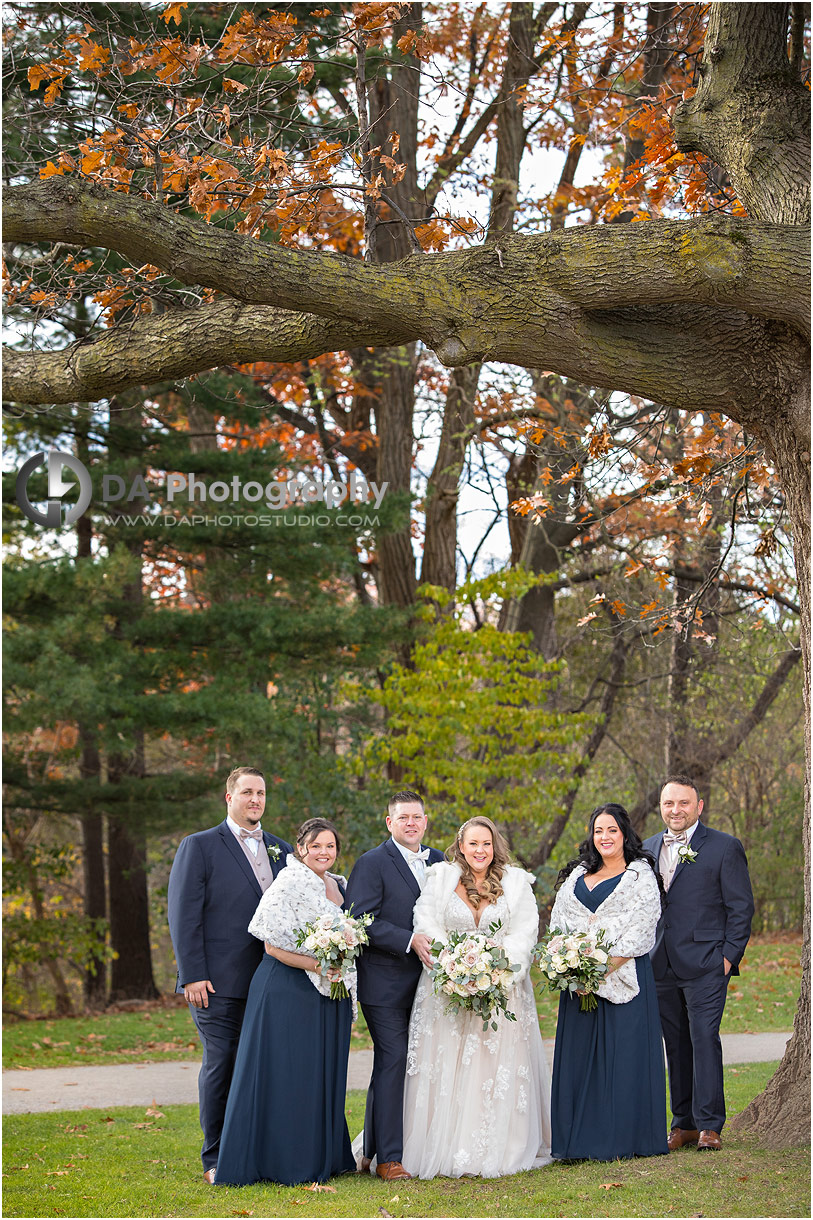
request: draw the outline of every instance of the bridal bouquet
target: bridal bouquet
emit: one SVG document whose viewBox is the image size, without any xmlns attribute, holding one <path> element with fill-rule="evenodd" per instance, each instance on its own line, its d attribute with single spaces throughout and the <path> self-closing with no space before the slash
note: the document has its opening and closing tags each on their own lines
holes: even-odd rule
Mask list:
<svg viewBox="0 0 813 1220">
<path fill-rule="evenodd" d="M 607 974 L 609 954 L 612 947 L 606 940 L 604 929 L 594 933 L 575 932 L 570 934 L 552 928 L 534 950 L 534 956 L 549 989 L 554 990 L 587 993 L 580 996 L 580 1011 L 597 1009 L 597 1001 L 594 993 Z"/>
<path fill-rule="evenodd" d="M 331 983 L 330 999 L 339 1000 L 348 998 L 349 994 L 344 979 L 354 960 L 369 942 L 366 929 L 373 920 L 373 915 L 368 913 L 356 918 L 347 913 L 338 910 L 334 916 L 326 913 L 296 932 L 296 944 L 305 952 L 315 957 L 319 964 L 323 977 L 331 968 L 341 970 L 342 980 Z"/>
<path fill-rule="evenodd" d="M 507 1020 L 516 1020 L 515 1015 L 507 1009 L 508 989 L 513 973 L 520 970 L 520 966 L 510 963 L 503 949 L 494 938 L 500 927 L 499 921 L 490 926 L 489 934 L 450 932 L 447 943 L 433 942 L 432 951 L 436 958 L 431 973 L 435 993 L 447 998 L 446 1012 L 453 1013 L 459 1010 L 476 1012 L 483 1021 L 483 1031 L 487 1030 L 490 1021 L 492 1029 L 497 1030 L 497 1023 L 491 1018 L 501 1011 Z"/>
</svg>

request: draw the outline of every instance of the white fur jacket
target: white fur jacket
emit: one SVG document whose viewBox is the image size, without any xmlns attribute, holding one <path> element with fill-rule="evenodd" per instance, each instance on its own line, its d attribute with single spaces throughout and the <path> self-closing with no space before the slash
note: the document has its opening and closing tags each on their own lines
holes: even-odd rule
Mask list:
<svg viewBox="0 0 813 1220">
<path fill-rule="evenodd" d="M 532 888 L 535 879 L 533 875 L 515 866 L 507 866 L 503 872 L 502 886 L 509 912 L 507 926 L 505 920 L 497 938 L 503 947 L 510 962 L 522 968 L 513 975 L 512 983 L 519 982 L 528 975 L 532 951 L 538 939 L 539 915 Z M 434 940 L 445 941 L 449 935 L 444 916 L 446 907 L 462 875 L 461 868 L 456 864 L 440 862 L 433 865 L 427 870 L 423 890 L 414 907 L 413 924 L 415 933 L 424 933 Z M 482 919 L 482 931 L 486 931 L 490 924 L 486 907 Z"/>
<path fill-rule="evenodd" d="M 574 895 L 576 881 L 586 872 L 584 866 L 577 866 L 564 882 L 556 897 L 550 919 L 550 929 L 573 932 L 603 929 L 611 946 L 611 954 L 632 959 L 648 954 L 654 946 L 657 925 L 661 914 L 659 889 L 651 866 L 645 860 L 635 860 L 630 863 L 613 891 L 601 904 L 595 913 L 590 912 Z M 613 1003 L 620 1004 L 632 1000 L 639 992 L 635 961 L 630 959 L 607 977 L 597 989 L 597 995 Z"/>
<path fill-rule="evenodd" d="M 309 868 L 290 854 L 286 857 L 286 864 L 263 895 L 248 927 L 251 934 L 277 948 L 308 956 L 296 943 L 296 932 L 319 916 L 326 914 L 335 915 L 342 910 L 327 897 L 324 882 Z M 331 983 L 326 977 L 307 969 L 305 974 L 321 994 L 330 996 Z M 356 968 L 352 965 L 344 980 L 353 1001 L 353 1010 L 355 1016 L 357 983 Z M 344 887 L 346 883 L 344 876 L 331 874 Z"/>
</svg>

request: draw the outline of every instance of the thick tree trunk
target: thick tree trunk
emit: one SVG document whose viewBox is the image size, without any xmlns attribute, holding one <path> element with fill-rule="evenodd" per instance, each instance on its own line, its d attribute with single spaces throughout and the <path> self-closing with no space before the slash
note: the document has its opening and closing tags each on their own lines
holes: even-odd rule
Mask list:
<svg viewBox="0 0 813 1220">
<path fill-rule="evenodd" d="M 135 999 L 153 999 L 159 996 L 152 973 L 147 864 L 147 842 L 136 802 L 127 797 L 127 787 L 145 775 L 144 729 L 137 724 L 132 731 L 132 747 L 129 752 L 110 756 L 108 760 L 108 782 L 116 794 L 116 808 L 108 816 L 108 877 L 111 945 L 115 955 L 111 967 L 109 1003 Z M 113 628 L 114 634 L 121 634 L 125 619 L 137 618 L 141 611 L 144 594 L 141 571 L 142 554 L 138 542 L 127 545 L 139 563 L 137 572 L 121 589 L 121 610 Z"/>
<path fill-rule="evenodd" d="M 80 816 L 83 849 L 84 913 L 86 918 L 93 921 L 97 929 L 95 940 L 98 951 L 96 960 L 86 967 L 83 986 L 85 1002 L 91 1008 L 104 1008 L 107 991 L 106 966 L 105 962 L 107 937 L 106 923 L 107 911 L 105 865 L 103 834 L 103 817 L 89 801 L 89 809 Z M 79 722 L 81 749 L 79 768 L 82 780 L 95 790 L 101 782 L 101 760 L 95 730 L 90 724 Z M 91 514 L 85 514 L 77 522 L 77 561 L 90 560 L 92 556 L 93 523 Z M 89 467 L 91 462 L 88 445 L 87 427 L 80 424 L 77 430 L 77 450 L 79 458 Z M 77 307 L 77 319 L 84 329 L 88 323 L 87 312 L 83 300 Z"/>
<path fill-rule="evenodd" d="M 108 818 L 108 864 L 111 942 L 115 955 L 111 968 L 110 1003 L 133 999 L 148 1000 L 160 997 L 152 973 L 147 866 L 147 839 L 134 815 L 112 814 Z M 111 757 L 108 766 L 108 778 L 111 785 L 119 785 L 144 775 L 143 743 L 140 739 L 132 755 Z"/>
<path fill-rule="evenodd" d="M 127 825 L 112 817 L 108 822 L 109 840 L 110 924 L 112 945 L 116 955 L 111 968 L 110 1003 L 133 999 L 148 1000 L 160 997 L 152 973 L 146 857 L 146 836 L 136 828 Z"/>
<path fill-rule="evenodd" d="M 805 910 L 802 951 L 802 981 L 792 1036 L 780 1065 L 766 1088 L 734 1122 L 735 1126 L 753 1131 L 764 1145 L 775 1148 L 809 1141 L 811 1117 L 811 996 L 810 992 L 811 926 L 810 758 L 811 689 L 810 684 L 810 492 L 810 453 L 801 450 L 791 434 L 784 433 L 773 441 L 776 465 L 787 496 L 794 537 L 794 547 L 801 605 L 801 638 L 804 669 L 803 688 L 805 709 L 807 766 L 803 823 Z"/>
<path fill-rule="evenodd" d="M 383 364 L 379 395 L 375 405 L 378 440 L 377 482 L 380 487 L 386 484 L 388 495 L 400 494 L 406 502 L 404 509 L 408 520 L 395 532 L 382 534 L 378 540 L 379 594 L 382 602 L 403 607 L 413 605 L 416 597 L 415 559 L 412 547 L 408 504 L 414 439 L 413 430 L 415 367 L 416 349 L 414 344 L 397 349 L 376 353 L 376 364 Z"/>
<path fill-rule="evenodd" d="M 678 106 L 673 117 L 679 150 L 703 152 L 725 169 L 750 217 L 792 225 L 810 224 L 810 93 L 803 85 L 798 67 L 788 57 L 789 3 L 715 3 L 710 5 L 707 31 L 700 71 L 702 81 L 695 95 Z"/>
<path fill-rule="evenodd" d="M 103 833 L 103 818 L 100 812 L 93 811 L 80 815 L 83 848 L 84 908 L 85 916 L 95 922 L 97 927 L 103 927 L 107 914 Z M 92 1008 L 104 1007 L 107 986 L 105 959 L 106 931 L 100 931 L 96 938 L 99 951 L 96 962 L 85 970 L 84 993 L 86 1004 Z M 84 780 L 96 787 L 100 780 L 101 763 L 94 735 L 86 726 L 80 724 L 80 736 L 82 743 L 82 752 L 80 762 L 80 774 Z"/>
<path fill-rule="evenodd" d="M 699 88 L 694 97 L 682 103 L 675 112 L 674 125 L 680 150 L 703 152 L 723 167 L 751 217 L 789 225 L 802 225 L 810 222 L 810 98 L 800 78 L 799 63 L 788 57 L 789 4 L 711 4 Z M 802 365 L 797 381 L 787 380 L 780 398 L 766 395 L 751 413 L 749 424 L 772 452 L 787 499 L 793 534 L 802 616 L 801 626 L 809 776 L 810 676 L 809 632 L 810 592 L 810 447 L 809 380 Z M 763 1143 L 776 1146 L 807 1141 L 810 1130 L 810 842 L 808 789 L 803 828 L 805 851 L 805 924 L 802 983 L 793 1036 L 780 1066 L 765 1092 L 753 1102 L 738 1122 L 756 1132 Z"/>
<path fill-rule="evenodd" d="M 418 110 L 421 60 L 409 55 L 388 70 L 382 68 L 369 90 L 370 143 L 382 147 L 392 130 L 400 136 L 398 158 L 407 168 L 403 180 L 386 187 L 385 197 L 395 205 L 392 209 L 384 205 L 375 227 L 375 240 L 368 254 L 376 264 L 394 263 L 410 255 L 416 239 L 410 227 L 419 221 L 417 166 Z M 378 440 L 377 479 L 379 486 L 386 483 L 389 494 L 398 494 L 409 503 L 414 440 L 413 435 L 414 394 L 417 348 L 413 342 L 397 347 L 377 350 L 372 362 L 377 372 L 378 392 L 375 408 Z M 414 603 L 416 596 L 415 558 L 412 546 L 409 514 L 399 530 L 378 537 L 378 581 L 381 602 L 406 607 Z M 393 42 L 422 26 L 422 4 L 414 3 L 393 26 Z"/>
</svg>

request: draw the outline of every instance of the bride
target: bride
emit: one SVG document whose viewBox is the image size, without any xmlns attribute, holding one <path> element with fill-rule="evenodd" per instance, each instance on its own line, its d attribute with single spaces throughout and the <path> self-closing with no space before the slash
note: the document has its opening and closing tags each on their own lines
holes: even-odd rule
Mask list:
<svg viewBox="0 0 813 1220">
<path fill-rule="evenodd" d="M 510 864 L 505 840 L 488 817 L 474 816 L 461 827 L 448 854 L 452 860 L 428 868 L 425 884 L 414 910 L 414 931 L 444 942 L 451 931 L 488 933 L 492 923 L 501 923 L 493 939 L 502 945 L 510 961 L 522 967 L 514 976 L 508 1007 L 516 1016 L 515 1023 L 498 1014 L 496 1033 L 473 1012 L 446 1013 L 446 998 L 434 994 L 429 970 L 422 972 L 410 1020 L 404 1111 L 404 1167 L 415 1177 L 475 1175 L 497 1177 L 537 1167 L 550 1161 L 550 1075 L 541 1039 L 529 971 L 532 950 L 537 938 L 538 912 L 531 888 L 532 875 Z"/>
</svg>

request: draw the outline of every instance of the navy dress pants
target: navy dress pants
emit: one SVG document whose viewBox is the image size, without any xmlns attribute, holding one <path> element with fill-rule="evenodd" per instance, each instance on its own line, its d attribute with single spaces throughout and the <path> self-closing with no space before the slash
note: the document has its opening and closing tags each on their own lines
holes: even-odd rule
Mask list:
<svg viewBox="0 0 813 1220">
<path fill-rule="evenodd" d="M 719 1031 L 725 1003 L 729 978 L 721 966 L 719 971 L 713 971 L 691 980 L 681 980 L 668 968 L 663 978 L 656 980 L 659 1009 L 668 1065 L 673 1128 L 721 1132 L 726 1118 L 723 1082 L 722 1048 Z"/>
<path fill-rule="evenodd" d="M 387 1007 L 362 1003 L 362 1008 L 374 1045 L 373 1071 L 367 1095 L 364 1126 L 364 1156 L 371 1158 L 377 1156 L 379 1163 L 403 1160 L 403 1101 L 411 1008 Z"/>
<path fill-rule="evenodd" d="M 199 1008 L 189 1005 L 203 1048 L 201 1067 L 198 1080 L 200 1122 L 204 1137 L 201 1155 L 204 1172 L 216 1166 L 226 1106 L 246 1004 L 246 999 L 210 995 L 208 1008 Z"/>
</svg>

